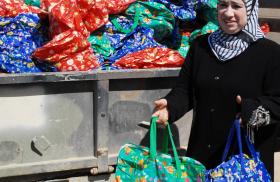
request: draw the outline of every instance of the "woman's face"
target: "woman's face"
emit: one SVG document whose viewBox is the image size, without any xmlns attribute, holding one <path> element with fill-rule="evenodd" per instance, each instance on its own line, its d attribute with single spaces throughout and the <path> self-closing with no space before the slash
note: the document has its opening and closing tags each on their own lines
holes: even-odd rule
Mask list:
<svg viewBox="0 0 280 182">
<path fill-rule="evenodd" d="M 245 26 L 247 22 L 247 18 L 246 7 L 243 1 L 241 0 L 219 0 L 218 7 L 218 18 L 219 24 L 221 28 L 225 33 L 229 34 L 233 34 L 237 33 Z"/>
</svg>

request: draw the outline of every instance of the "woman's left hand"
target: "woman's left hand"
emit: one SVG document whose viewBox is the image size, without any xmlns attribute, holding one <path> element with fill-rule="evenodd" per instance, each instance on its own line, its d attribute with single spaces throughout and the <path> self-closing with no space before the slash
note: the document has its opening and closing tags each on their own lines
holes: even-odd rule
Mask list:
<svg viewBox="0 0 280 182">
<path fill-rule="evenodd" d="M 237 94 L 236 99 L 237 104 L 241 105 L 242 99 L 240 95 L 238 95 Z M 238 113 L 237 116 L 238 117 L 240 117 L 240 124 L 242 124 L 242 120 L 240 115 L 242 114 Z"/>
</svg>

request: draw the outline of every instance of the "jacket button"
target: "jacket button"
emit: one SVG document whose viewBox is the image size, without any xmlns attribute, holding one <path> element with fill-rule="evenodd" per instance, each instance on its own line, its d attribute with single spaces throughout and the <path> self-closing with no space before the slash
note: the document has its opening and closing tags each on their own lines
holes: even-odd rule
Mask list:
<svg viewBox="0 0 280 182">
<path fill-rule="evenodd" d="M 215 76 L 214 78 L 215 80 L 219 80 L 221 78 L 219 76 Z"/>
</svg>

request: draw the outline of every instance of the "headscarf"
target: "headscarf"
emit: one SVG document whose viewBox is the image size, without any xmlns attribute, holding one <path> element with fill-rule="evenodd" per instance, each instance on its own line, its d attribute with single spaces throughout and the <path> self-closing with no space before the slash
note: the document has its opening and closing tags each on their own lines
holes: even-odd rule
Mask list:
<svg viewBox="0 0 280 182">
<path fill-rule="evenodd" d="M 256 41 L 259 39 L 264 37 L 264 35 L 258 23 L 258 0 L 243 0 L 246 7 L 247 17 L 247 23 L 240 32 L 234 35 L 228 34 L 225 33 L 225 32 L 220 29 L 216 31 L 209 35 L 208 40 L 208 41 L 213 52 L 218 59 L 223 62 L 233 58 L 239 55 L 247 49 L 251 43 Z"/>
</svg>

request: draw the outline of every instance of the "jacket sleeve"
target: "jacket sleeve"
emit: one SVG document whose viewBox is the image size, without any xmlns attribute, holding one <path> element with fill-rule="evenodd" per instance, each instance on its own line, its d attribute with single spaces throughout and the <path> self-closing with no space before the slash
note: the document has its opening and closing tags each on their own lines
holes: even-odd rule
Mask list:
<svg viewBox="0 0 280 182">
<path fill-rule="evenodd" d="M 179 119 L 187 112 L 193 108 L 193 97 L 192 76 L 193 59 L 194 49 L 194 45 L 192 45 L 189 51 L 182 67 L 179 74 L 175 87 L 169 92 L 167 96 L 163 97 L 167 100 L 167 107 L 169 114 L 169 122 L 171 123 Z"/>
<path fill-rule="evenodd" d="M 243 99 L 241 106 L 241 116 L 243 121 L 251 127 L 253 128 L 270 124 L 279 123 L 280 125 L 280 58 L 280 46 L 275 43 L 273 48 L 272 55 L 268 61 L 266 69 L 266 74 L 264 79 L 263 90 L 263 95 L 257 98 L 251 99 Z"/>
</svg>

